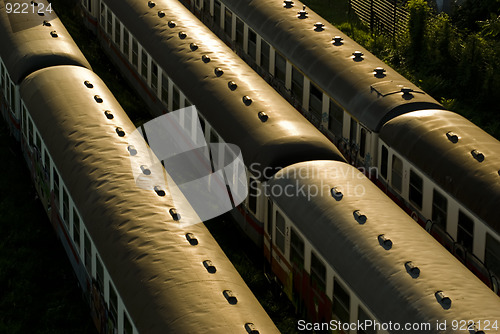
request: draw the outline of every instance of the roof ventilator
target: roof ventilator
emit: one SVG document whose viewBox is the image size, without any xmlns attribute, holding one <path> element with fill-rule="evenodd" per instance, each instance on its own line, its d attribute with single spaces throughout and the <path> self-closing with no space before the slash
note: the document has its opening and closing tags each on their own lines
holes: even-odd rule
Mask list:
<svg viewBox="0 0 500 334">
<path fill-rule="evenodd" d="M 236 297 L 231 290 L 224 290 L 223 293 L 224 296 L 228 301 L 231 305 L 233 305 L 237 304 L 237 299 Z"/>
<path fill-rule="evenodd" d="M 103 101 L 103 100 L 99 95 L 95 95 L 94 98 L 97 103 L 102 103 Z"/>
<path fill-rule="evenodd" d="M 360 210 L 355 210 L 353 213 L 353 215 L 356 221 L 360 224 L 365 224 L 367 220 L 367 219 L 366 215 L 362 214 Z"/>
<path fill-rule="evenodd" d="M 204 63 L 207 63 L 211 61 L 210 57 L 207 55 L 202 55 L 202 56 L 201 58 Z"/>
<path fill-rule="evenodd" d="M 164 11 L 160 11 L 162 10 L 158 11 L 158 16 L 161 18 L 165 17 L 165 15 Z"/>
<path fill-rule="evenodd" d="M 314 25 L 314 31 L 319 32 L 323 31 L 324 29 L 325 31 L 324 27 L 325 25 L 324 24 L 320 22 L 316 22 Z"/>
<path fill-rule="evenodd" d="M 336 36 L 332 38 L 333 42 L 333 45 L 339 46 L 343 44 L 342 41 L 343 43 L 343 38 L 340 36 Z"/>
<path fill-rule="evenodd" d="M 116 133 L 117 133 L 119 137 L 123 137 L 125 136 L 125 132 L 124 131 L 121 127 L 117 127 L 116 129 Z"/>
<path fill-rule="evenodd" d="M 133 145 L 129 145 L 127 148 L 127 151 L 128 149 L 130 155 L 133 156 L 137 155 L 138 152 L 137 151 Z"/>
<path fill-rule="evenodd" d="M 184 32 L 179 32 L 179 34 L 178 34 L 180 39 L 185 39 L 187 36 L 188 35 Z"/>
<path fill-rule="evenodd" d="M 401 91 L 403 94 L 403 96 L 407 95 L 411 95 L 411 94 L 413 91 L 414 90 L 408 87 L 403 87 L 402 86 Z"/>
<path fill-rule="evenodd" d="M 177 212 L 175 208 L 171 208 L 169 211 L 170 214 L 175 221 L 179 221 L 181 217 L 179 213 Z"/>
<path fill-rule="evenodd" d="M 51 23 L 45 20 L 43 22 L 43 26 L 52 26 Z"/>
<path fill-rule="evenodd" d="M 343 193 L 336 187 L 334 187 L 330 189 L 331 195 L 336 201 L 338 201 L 342 200 L 343 196 Z"/>
<path fill-rule="evenodd" d="M 237 84 L 233 81 L 229 81 L 228 84 L 229 89 L 232 91 L 236 90 L 237 88 Z"/>
<path fill-rule="evenodd" d="M 187 241 L 193 246 L 198 245 L 198 240 L 194 235 L 193 233 L 187 233 L 186 236 Z"/>
<path fill-rule="evenodd" d="M 261 111 L 259 113 L 258 111 L 258 116 L 262 123 L 266 122 L 269 118 L 269 117 L 265 112 Z"/>
<path fill-rule="evenodd" d="M 385 69 L 381 67 L 378 67 L 374 69 L 374 76 L 378 78 L 382 78 L 386 76 L 385 72 L 387 71 Z"/>
<path fill-rule="evenodd" d="M 156 186 L 155 185 L 154 190 L 157 194 L 159 196 L 164 197 L 166 195 L 165 191 L 158 186 Z"/>
<path fill-rule="evenodd" d="M 53 38 L 57 38 L 58 36 L 57 32 L 54 30 L 55 31 L 51 31 L 50 34 Z"/>
<path fill-rule="evenodd" d="M 156 3 L 152 1 L 148 1 L 148 6 L 151 8 L 155 7 Z"/>
<path fill-rule="evenodd" d="M 143 165 L 141 165 L 140 168 L 143 174 L 146 175 L 151 175 L 151 171 L 147 166 Z"/>
<path fill-rule="evenodd" d="M 452 303 L 451 299 L 445 295 L 443 291 L 437 291 L 435 294 L 435 296 L 440 305 L 445 309 L 449 309 L 451 307 L 451 303 Z"/>
<path fill-rule="evenodd" d="M 92 83 L 90 81 L 86 80 L 85 82 L 84 80 L 84 85 L 88 88 L 92 88 L 94 87 Z"/>
<path fill-rule="evenodd" d="M 405 263 L 405 267 L 409 275 L 413 278 L 418 278 L 420 274 L 420 269 L 416 266 L 410 261 L 409 261 Z"/>
<path fill-rule="evenodd" d="M 300 19 L 304 19 L 308 17 L 308 13 L 306 11 L 306 6 L 304 5 L 302 10 L 299 11 L 297 17 Z"/>
<path fill-rule="evenodd" d="M 196 43 L 192 43 L 190 44 L 190 48 L 192 51 L 196 51 L 198 49 L 198 45 Z"/>
<path fill-rule="evenodd" d="M 390 250 L 392 247 L 392 241 L 383 234 L 382 234 L 378 236 L 378 240 L 380 245 L 386 250 Z"/>
<path fill-rule="evenodd" d="M 252 101 L 252 100 L 249 96 L 245 95 L 246 96 L 243 96 L 242 100 L 245 105 L 247 106 L 251 105 Z"/>
<path fill-rule="evenodd" d="M 479 151 L 474 149 L 474 150 L 471 151 L 472 156 L 478 161 L 480 162 L 484 161 L 485 157 L 483 153 L 479 152 Z"/>
<path fill-rule="evenodd" d="M 245 328 L 248 334 L 260 334 L 260 332 L 258 331 L 256 326 L 252 323 L 246 323 L 245 326 Z"/>
<path fill-rule="evenodd" d="M 212 274 L 216 273 L 216 268 L 210 260 L 206 260 L 202 262 L 204 266 L 210 274 Z"/>
<path fill-rule="evenodd" d="M 176 25 L 177 24 L 173 21 L 169 21 L 168 24 L 168 25 L 170 28 L 174 28 Z"/>
<path fill-rule="evenodd" d="M 459 141 L 459 137 L 454 132 L 450 131 L 446 133 L 446 135 L 448 139 L 449 140 L 453 143 L 457 143 Z"/>
<path fill-rule="evenodd" d="M 110 112 L 112 111 L 106 110 L 105 109 L 104 113 L 108 120 L 109 119 L 113 119 L 114 117 L 114 115 Z"/>
<path fill-rule="evenodd" d="M 217 77 L 219 77 L 223 75 L 224 71 L 219 67 L 218 67 L 214 69 L 214 72 Z"/>
<path fill-rule="evenodd" d="M 353 57 L 353 60 L 356 61 L 361 61 L 365 58 L 363 58 L 364 54 L 360 51 L 356 51 L 352 53 Z"/>
<path fill-rule="evenodd" d="M 292 8 L 294 6 L 294 2 L 291 0 L 284 0 L 283 3 L 283 7 L 286 8 Z"/>
</svg>

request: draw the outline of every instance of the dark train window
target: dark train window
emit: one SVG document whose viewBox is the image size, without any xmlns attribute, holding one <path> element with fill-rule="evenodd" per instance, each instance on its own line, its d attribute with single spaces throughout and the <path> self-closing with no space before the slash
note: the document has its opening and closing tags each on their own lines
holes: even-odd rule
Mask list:
<svg viewBox="0 0 500 334">
<path fill-rule="evenodd" d="M 244 24 L 237 16 L 236 18 L 236 43 L 242 50 L 244 43 Z"/>
<path fill-rule="evenodd" d="M 284 84 L 285 84 L 286 78 L 286 60 L 282 55 L 277 52 L 275 52 L 275 77 L 279 80 Z"/>
<path fill-rule="evenodd" d="M 124 323 L 124 334 L 133 334 L 133 329 L 129 318 L 127 314 L 125 314 L 123 315 Z"/>
<path fill-rule="evenodd" d="M 258 187 L 258 183 L 256 179 L 252 177 L 249 178 L 248 200 L 248 206 L 251 212 L 256 213 L 257 211 L 257 199 Z"/>
<path fill-rule="evenodd" d="M 400 159 L 395 155 L 393 155 L 392 158 L 392 168 L 391 183 L 393 188 L 400 192 L 401 192 L 402 188 L 402 184 L 403 166 L 402 160 Z"/>
<path fill-rule="evenodd" d="M 199 117 L 200 124 L 203 135 L 205 132 L 206 124 L 204 119 L 201 117 Z"/>
<path fill-rule="evenodd" d="M 15 100 L 16 102 L 15 95 L 15 87 L 13 82 L 11 82 L 10 97 L 10 102 L 11 110 L 14 114 L 15 112 Z"/>
<path fill-rule="evenodd" d="M 33 122 L 31 118 L 29 119 L 28 128 L 28 142 L 31 147 L 32 147 L 34 143 L 33 140 L 34 135 L 33 132 Z"/>
<path fill-rule="evenodd" d="M 164 74 L 162 74 L 161 98 L 163 102 L 167 105 L 168 105 L 168 79 L 166 75 Z"/>
<path fill-rule="evenodd" d="M 87 7 L 89 12 L 92 12 L 92 0 L 88 0 L 87 3 Z"/>
<path fill-rule="evenodd" d="M 386 146 L 384 145 L 382 145 L 381 156 L 381 174 L 384 179 L 387 179 L 388 165 L 388 150 Z"/>
<path fill-rule="evenodd" d="M 79 254 L 80 252 L 80 219 L 75 209 L 73 209 L 73 239 L 77 247 L 76 247 Z"/>
<path fill-rule="evenodd" d="M 272 222 L 273 214 L 272 201 L 268 199 L 267 204 L 268 204 L 267 211 L 267 232 L 270 237 L 272 234 Z"/>
<path fill-rule="evenodd" d="M 114 24 L 115 22 L 114 28 L 114 32 L 115 42 L 120 48 L 121 30 L 121 23 L 115 18 Z"/>
<path fill-rule="evenodd" d="M 321 121 L 322 117 L 322 102 L 323 94 L 316 85 L 311 82 L 310 87 L 310 91 L 309 110 L 310 112 L 317 117 L 317 119 Z"/>
<path fill-rule="evenodd" d="M 267 72 L 269 72 L 269 67 L 270 51 L 270 47 L 268 43 L 263 40 L 261 40 L 261 57 L 260 66 Z"/>
<path fill-rule="evenodd" d="M 315 252 L 311 252 L 311 267 L 310 274 L 311 280 L 311 285 L 315 285 L 312 282 L 315 282 L 317 289 L 321 291 L 325 291 L 326 283 L 325 285 L 326 279 L 326 267 L 321 261 L 314 253 Z"/>
<path fill-rule="evenodd" d="M 232 38 L 232 12 L 226 8 L 225 9 L 224 26 L 224 30 L 227 36 L 231 38 Z"/>
<path fill-rule="evenodd" d="M 22 119 L 22 124 L 21 129 L 24 135 L 26 136 L 26 131 L 27 113 L 26 108 L 23 103 L 22 106 L 22 115 L 21 113 Z"/>
<path fill-rule="evenodd" d="M 460 210 L 459 211 L 458 225 L 457 238 L 457 242 L 461 244 L 471 253 L 473 248 L 474 228 L 474 223 L 472 219 Z"/>
<path fill-rule="evenodd" d="M 412 170 L 410 168 L 410 173 L 409 194 L 409 199 L 418 209 L 422 209 L 423 189 L 423 179 L 417 174 Z"/>
<path fill-rule="evenodd" d="M 117 294 L 115 288 L 112 286 L 111 281 L 108 281 L 109 291 L 110 311 L 112 315 L 114 318 L 115 324 L 117 320 L 117 309 L 118 303 Z"/>
<path fill-rule="evenodd" d="M 303 96 L 303 89 L 304 77 L 300 71 L 293 66 L 292 67 L 292 75 L 291 86 L 291 90 L 296 101 L 297 100 L 302 106 Z"/>
<path fill-rule="evenodd" d="M 67 227 L 69 228 L 69 197 L 66 189 L 63 185 L 63 206 L 62 204 L 63 210 L 63 219 Z"/>
<path fill-rule="evenodd" d="M 358 306 L 358 319 L 359 323 L 365 323 L 369 322 L 373 323 L 373 319 L 371 319 L 361 306 Z M 361 328 L 362 326 L 357 330 L 357 334 L 375 334 L 376 330 L 375 329 L 371 327 L 367 327 Z"/>
<path fill-rule="evenodd" d="M 124 26 L 123 31 L 123 52 L 125 55 L 128 60 L 129 58 L 129 36 L 130 36 L 128 31 Z"/>
<path fill-rule="evenodd" d="M 334 278 L 333 296 L 333 300 L 332 311 L 335 317 L 339 319 L 340 321 L 345 323 L 349 323 L 350 317 L 350 296 L 348 291 Z"/>
<path fill-rule="evenodd" d="M 500 241 L 496 240 L 493 236 L 486 232 L 486 237 L 485 260 L 485 264 L 488 269 L 498 278 L 500 278 Z"/>
<path fill-rule="evenodd" d="M 35 131 L 35 144 L 38 150 L 40 151 L 42 146 L 41 145 L 41 139 L 39 134 L 38 131 Z"/>
<path fill-rule="evenodd" d="M 447 199 L 438 191 L 435 188 L 433 191 L 432 214 L 432 221 L 437 224 L 446 232 L 447 218 Z"/>
<path fill-rule="evenodd" d="M 330 99 L 329 112 L 329 120 L 328 127 L 331 132 L 336 136 L 340 138 L 342 135 L 344 112 L 344 111 L 336 102 Z"/>
<path fill-rule="evenodd" d="M 105 20 L 106 8 L 104 4 L 104 3 L 101 2 L 101 22 L 100 22 L 102 27 L 105 28 Z"/>
<path fill-rule="evenodd" d="M 54 192 L 55 202 L 59 209 L 60 204 L 59 200 L 60 196 L 59 189 L 59 175 L 55 169 L 54 167 L 53 172 L 53 176 Z"/>
<path fill-rule="evenodd" d="M 49 160 L 48 153 L 44 147 L 43 152 L 43 156 L 42 158 L 43 166 L 46 170 L 50 170 L 47 167 L 47 161 Z"/>
<path fill-rule="evenodd" d="M 214 13 L 213 15 L 215 24 L 218 26 L 221 26 L 221 5 L 220 1 L 216 0 L 214 2 Z"/>
<path fill-rule="evenodd" d="M 283 216 L 277 211 L 276 210 L 276 215 L 275 238 L 275 242 L 277 246 L 284 255 L 285 252 L 285 220 Z"/>
<path fill-rule="evenodd" d="M 350 138 L 350 144 L 353 144 L 357 142 L 357 123 L 355 119 L 353 118 L 351 118 L 350 125 L 350 135 L 349 140 Z"/>
<path fill-rule="evenodd" d="M 172 104 L 172 111 L 178 110 L 180 107 L 180 93 L 179 89 L 175 86 L 173 86 Z"/>
<path fill-rule="evenodd" d="M 152 60 L 151 63 L 152 70 L 151 71 L 151 87 L 155 94 L 156 95 L 157 95 L 158 79 L 158 67 L 156 63 Z"/>
<path fill-rule="evenodd" d="M 111 9 L 110 11 L 108 7 L 107 14 L 107 26 L 106 30 L 110 37 L 112 37 L 112 14 Z"/>
<path fill-rule="evenodd" d="M 365 157 L 366 149 L 367 133 L 366 129 L 362 128 L 361 127 L 360 136 L 360 146 L 359 153 L 360 157 L 364 158 Z"/>
<path fill-rule="evenodd" d="M 143 77 L 147 80 L 148 74 L 148 57 L 146 52 L 144 48 L 142 48 L 141 55 L 141 62 L 142 64 L 141 69 L 141 73 Z"/>
<path fill-rule="evenodd" d="M 290 258 L 291 262 L 296 264 L 301 270 L 304 266 L 304 241 L 298 235 L 295 231 L 293 227 L 291 229 L 291 237 Z"/>
<path fill-rule="evenodd" d="M 252 30 L 253 29 L 248 28 L 248 54 L 255 62 L 256 58 L 256 53 L 257 37 L 256 33 Z"/>
<path fill-rule="evenodd" d="M 89 236 L 88 236 L 87 232 L 84 232 L 84 262 L 88 273 L 91 273 L 91 244 Z"/>
<path fill-rule="evenodd" d="M 133 37 L 132 38 L 132 63 L 137 69 L 138 67 L 138 44 L 137 40 Z"/>
<path fill-rule="evenodd" d="M 101 261 L 97 255 L 97 252 L 96 255 L 96 279 L 98 283 L 100 291 L 104 293 L 104 269 L 103 265 Z"/>
</svg>

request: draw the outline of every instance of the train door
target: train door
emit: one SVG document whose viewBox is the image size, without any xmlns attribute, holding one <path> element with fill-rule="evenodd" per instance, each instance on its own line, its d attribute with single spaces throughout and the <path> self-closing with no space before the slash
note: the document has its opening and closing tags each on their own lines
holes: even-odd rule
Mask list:
<svg viewBox="0 0 500 334">
<path fill-rule="evenodd" d="M 304 242 L 302 238 L 296 233 L 294 228 L 291 226 L 290 249 L 290 259 L 292 267 L 292 280 L 291 285 L 292 297 L 293 303 L 296 309 L 298 315 L 305 316 L 306 309 L 304 301 L 304 255 Z"/>
</svg>

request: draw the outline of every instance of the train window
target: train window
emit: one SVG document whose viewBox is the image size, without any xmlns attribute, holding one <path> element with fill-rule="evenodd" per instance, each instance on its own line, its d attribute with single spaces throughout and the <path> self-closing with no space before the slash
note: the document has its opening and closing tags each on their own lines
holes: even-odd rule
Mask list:
<svg viewBox="0 0 500 334">
<path fill-rule="evenodd" d="M 29 119 L 28 130 L 28 142 L 30 146 L 33 146 L 34 142 L 33 144 L 33 122 L 31 118 Z"/>
<path fill-rule="evenodd" d="M 248 28 L 248 54 L 255 62 L 257 57 L 256 56 L 257 35 L 256 34 L 252 29 Z"/>
<path fill-rule="evenodd" d="M 435 188 L 433 191 L 432 215 L 432 221 L 442 227 L 443 231 L 446 231 L 447 215 L 447 199 L 438 191 Z"/>
<path fill-rule="evenodd" d="M 91 244 L 90 239 L 87 232 L 85 230 L 84 233 L 84 262 L 88 273 L 91 273 L 91 267 L 92 269 L 91 262 Z"/>
<path fill-rule="evenodd" d="M 358 306 L 358 323 L 373 323 L 373 319 L 371 319 L 361 306 Z M 368 327 L 360 326 L 357 331 L 357 334 L 375 334 L 376 330 L 372 327 Z"/>
<path fill-rule="evenodd" d="M 350 135 L 349 140 L 350 138 L 350 144 L 353 145 L 357 142 L 357 123 L 355 119 L 353 118 L 351 118 L 350 125 Z"/>
<path fill-rule="evenodd" d="M 316 85 L 311 82 L 310 87 L 310 95 L 309 106 L 309 110 L 317 119 L 321 121 L 322 109 L 322 102 L 323 94 Z"/>
<path fill-rule="evenodd" d="M 59 200 L 60 196 L 59 187 L 59 175 L 55 169 L 54 167 L 53 172 L 53 179 L 54 187 L 53 185 L 54 193 L 54 200 L 58 208 L 59 208 L 60 204 Z"/>
<path fill-rule="evenodd" d="M 304 77 L 295 66 L 292 66 L 292 71 L 291 90 L 293 95 L 296 101 L 298 101 L 302 106 L 303 97 L 303 93 Z"/>
<path fill-rule="evenodd" d="M 101 292 L 104 292 L 104 268 L 102 262 L 96 252 L 96 278 L 98 285 L 99 288 Z"/>
<path fill-rule="evenodd" d="M 132 63 L 137 69 L 138 67 L 138 44 L 137 40 L 133 37 L 132 38 Z"/>
<path fill-rule="evenodd" d="M 486 232 L 485 262 L 486 267 L 496 276 L 500 279 L 500 241 L 496 240 L 493 236 Z"/>
<path fill-rule="evenodd" d="M 4 75 L 3 64 L 0 59 L 0 91 L 3 87 L 3 81 L 4 81 L 3 79 Z"/>
<path fill-rule="evenodd" d="M 392 167 L 391 182 L 393 189 L 397 190 L 397 191 L 401 192 L 402 188 L 402 184 L 403 164 L 401 159 L 399 159 L 396 155 L 392 155 Z"/>
<path fill-rule="evenodd" d="M 329 111 L 329 117 L 328 128 L 334 135 L 338 137 L 342 137 L 343 121 L 344 115 L 344 111 L 336 102 L 331 99 L 330 98 Z"/>
<path fill-rule="evenodd" d="M 210 13 L 210 0 L 203 0 L 203 4 L 202 11 L 206 13 Z"/>
<path fill-rule="evenodd" d="M 268 199 L 267 204 L 268 204 L 267 209 L 267 232 L 270 237 L 272 234 L 272 220 L 273 214 L 272 201 Z"/>
<path fill-rule="evenodd" d="M 333 297 L 332 313 L 342 322 L 349 323 L 350 319 L 350 296 L 348 291 L 340 284 L 338 280 L 334 278 Z"/>
<path fill-rule="evenodd" d="M 363 158 L 365 157 L 366 149 L 367 133 L 366 129 L 362 128 L 361 127 L 360 136 L 360 145 L 359 154 L 361 158 Z"/>
<path fill-rule="evenodd" d="M 22 105 L 22 112 L 21 114 L 22 118 L 21 129 L 25 136 L 26 136 L 26 123 L 27 111 L 25 106 L 23 102 Z"/>
<path fill-rule="evenodd" d="M 164 74 L 162 74 L 161 93 L 161 98 L 163 102 L 167 105 L 168 105 L 168 79 L 166 75 Z"/>
<path fill-rule="evenodd" d="M 11 110 L 14 114 L 15 112 L 15 100 L 16 102 L 15 95 L 15 87 L 13 82 L 11 82 L 10 95 L 10 102 Z"/>
<path fill-rule="evenodd" d="M 130 60 L 129 55 L 129 40 L 130 36 L 128 31 L 124 26 L 123 31 L 123 52 L 128 60 L 129 58 Z"/>
<path fill-rule="evenodd" d="M 87 3 L 87 7 L 89 12 L 92 12 L 92 0 L 88 0 Z"/>
<path fill-rule="evenodd" d="M 101 3 L 101 18 L 100 22 L 102 27 L 105 28 L 105 21 L 106 7 L 102 1 Z"/>
<path fill-rule="evenodd" d="M 388 165 L 388 150 L 386 146 L 384 145 L 382 145 L 381 156 L 381 174 L 384 179 L 387 179 Z"/>
<path fill-rule="evenodd" d="M 317 290 L 324 291 L 325 291 L 326 273 L 326 267 L 321 261 L 315 254 L 314 252 L 311 252 L 311 271 L 310 269 L 311 284 L 312 286 L 316 285 Z"/>
<path fill-rule="evenodd" d="M 43 148 L 43 154 L 42 158 L 43 166 L 45 170 L 50 170 L 48 169 L 47 168 L 47 161 L 51 159 L 48 156 L 48 154 L 45 148 Z"/>
<path fill-rule="evenodd" d="M 285 252 L 285 220 L 283 216 L 277 211 L 276 212 L 276 217 L 275 215 L 276 220 L 275 233 L 275 242 L 280 251 L 284 254 Z"/>
<path fill-rule="evenodd" d="M 106 30 L 108 34 L 112 37 L 112 20 L 113 16 L 111 10 L 110 11 L 108 7 L 107 14 L 107 26 Z"/>
<path fill-rule="evenodd" d="M 35 130 L 35 145 L 36 147 L 40 152 L 41 148 L 41 139 L 39 134 L 38 131 Z"/>
<path fill-rule="evenodd" d="M 261 57 L 260 66 L 267 72 L 269 72 L 269 67 L 270 51 L 270 47 L 268 43 L 263 40 L 261 40 Z"/>
<path fill-rule="evenodd" d="M 458 225 L 457 238 L 457 242 L 461 244 L 470 252 L 472 252 L 473 246 L 474 223 L 472 219 L 460 210 L 459 211 Z"/>
<path fill-rule="evenodd" d="M 51 162 L 50 156 L 47 155 L 46 158 L 46 170 L 48 174 L 48 178 L 50 179 Z"/>
<path fill-rule="evenodd" d="M 275 77 L 283 83 L 281 84 L 285 84 L 286 78 L 286 60 L 282 55 L 277 52 L 275 52 Z"/>
<path fill-rule="evenodd" d="M 236 43 L 242 50 L 244 43 L 244 24 L 242 20 L 237 17 L 236 18 Z"/>
<path fill-rule="evenodd" d="M 204 135 L 205 132 L 206 126 L 206 124 L 204 118 L 200 117 L 199 116 L 200 125 L 201 129 Z"/>
<path fill-rule="evenodd" d="M 142 63 L 141 69 L 141 73 L 143 77 L 147 80 L 148 74 L 148 56 L 144 48 L 141 48 L 141 65 Z"/>
<path fill-rule="evenodd" d="M 121 29 L 121 23 L 115 16 L 114 25 L 114 34 L 115 42 L 118 46 L 120 49 Z"/>
<path fill-rule="evenodd" d="M 172 104 L 172 110 L 178 110 L 180 107 L 180 93 L 179 89 L 175 86 L 173 86 Z"/>
<path fill-rule="evenodd" d="M 421 210 L 422 209 L 423 189 L 423 179 L 411 169 L 410 168 L 410 172 L 409 195 L 409 199 L 417 208 Z"/>
<path fill-rule="evenodd" d="M 66 189 L 63 185 L 62 190 L 63 188 L 63 206 L 62 204 L 63 212 L 63 219 L 67 227 L 69 228 L 69 197 Z"/>
<path fill-rule="evenodd" d="M 130 319 L 129 319 L 128 315 L 124 313 L 123 317 L 124 321 L 124 327 L 123 325 L 124 330 L 124 334 L 133 334 L 133 330 Z"/>
<path fill-rule="evenodd" d="M 225 8 L 224 26 L 224 30 L 226 34 L 229 38 L 232 38 L 232 13 L 229 9 Z"/>
<path fill-rule="evenodd" d="M 151 71 L 151 87 L 155 94 L 156 95 L 157 95 L 158 79 L 158 67 L 156 63 L 152 60 L 151 63 L 152 70 Z"/>
<path fill-rule="evenodd" d="M 258 183 L 256 179 L 252 177 L 249 178 L 248 200 L 248 207 L 251 212 L 256 213 L 257 211 L 257 199 L 258 187 Z"/>
<path fill-rule="evenodd" d="M 73 239 L 77 247 L 76 248 L 79 253 L 80 251 L 80 219 L 77 213 L 75 208 L 73 208 Z"/>
<path fill-rule="evenodd" d="M 111 281 L 108 281 L 109 289 L 109 301 L 110 311 L 113 317 L 115 324 L 117 320 L 117 307 L 118 303 L 117 294 L 115 288 L 112 286 Z"/>
<path fill-rule="evenodd" d="M 214 16 L 213 14 L 214 21 L 217 26 L 221 26 L 221 5 L 220 1 L 216 0 L 214 0 Z"/>
<path fill-rule="evenodd" d="M 293 227 L 291 229 L 291 237 L 290 258 L 291 262 L 297 265 L 297 267 L 301 269 L 304 268 L 304 242 L 300 236 L 296 233 Z"/>
</svg>

